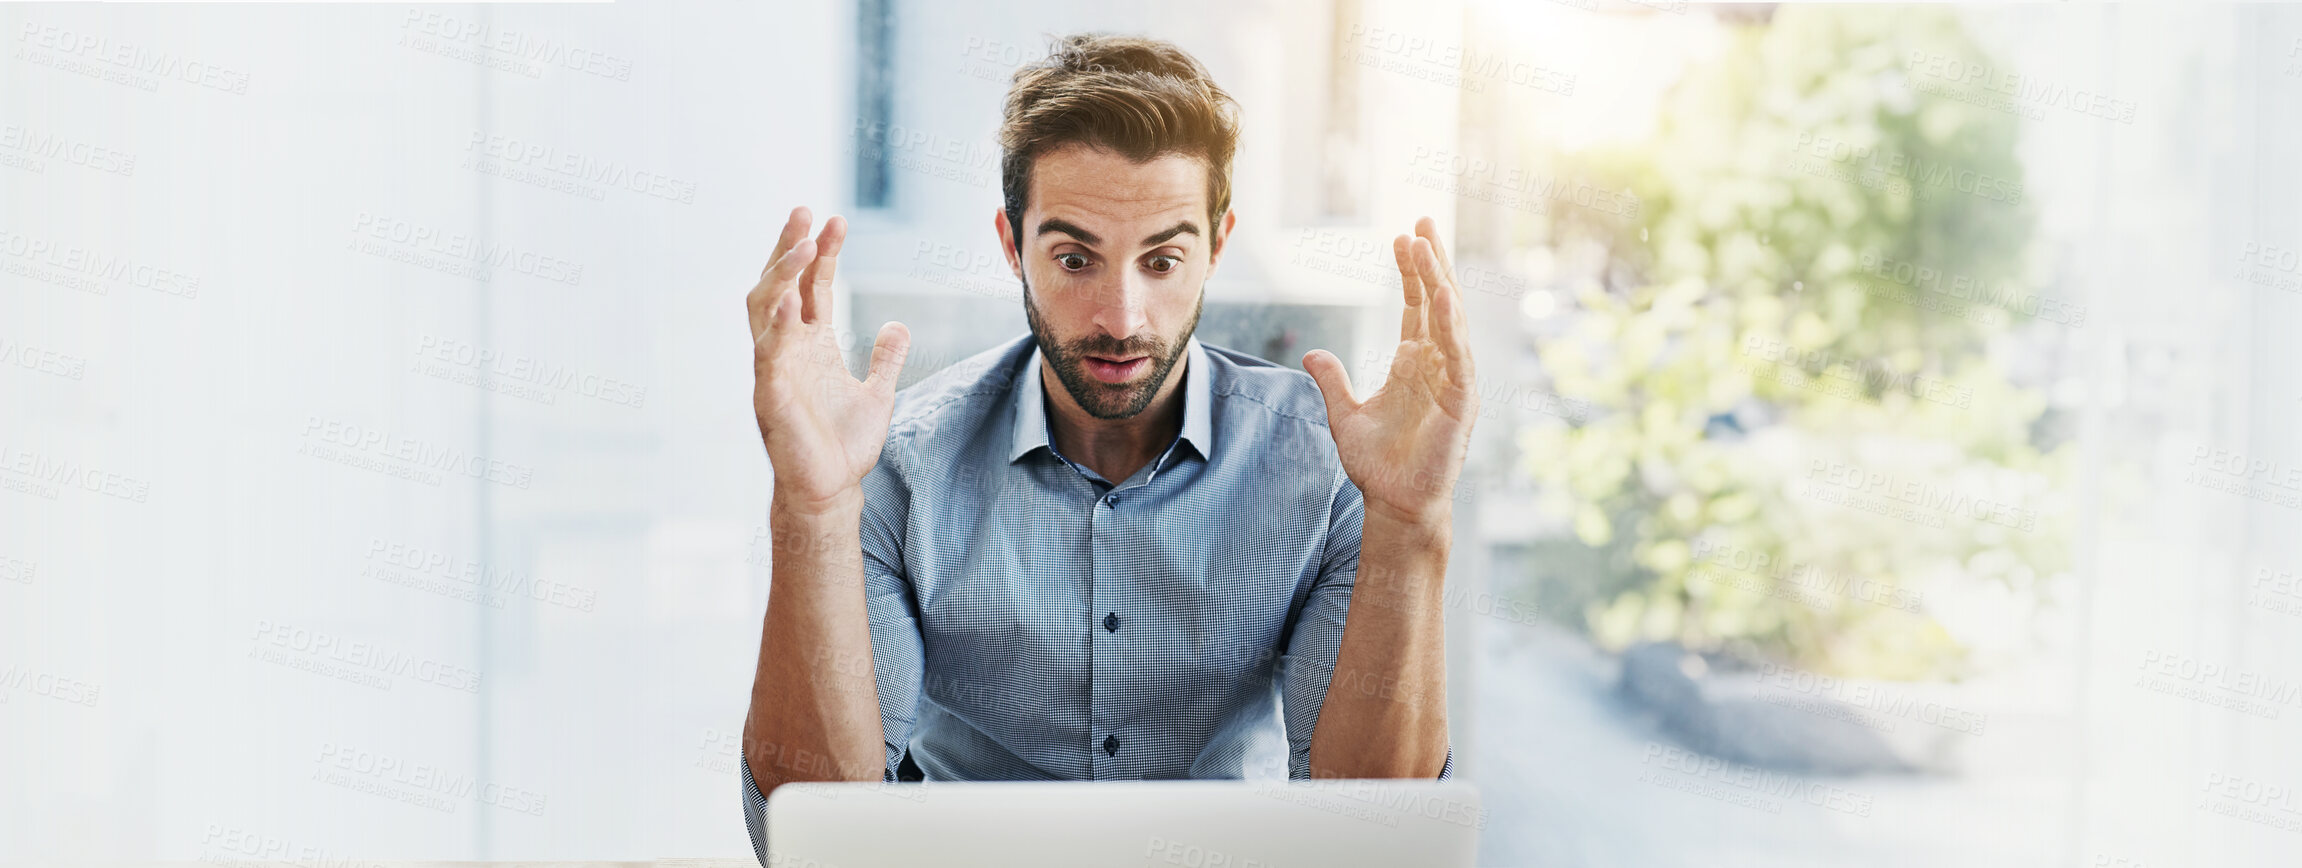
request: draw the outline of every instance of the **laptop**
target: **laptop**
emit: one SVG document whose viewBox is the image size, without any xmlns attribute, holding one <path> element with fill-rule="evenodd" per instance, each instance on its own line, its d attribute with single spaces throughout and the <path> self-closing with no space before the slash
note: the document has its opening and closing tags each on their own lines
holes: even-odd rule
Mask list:
<svg viewBox="0 0 2302 868">
<path fill-rule="evenodd" d="M 1385 780 L 1324 780 L 1299 782 L 1225 781 L 1085 782 L 795 783 L 778 787 L 770 797 L 766 814 L 769 868 L 912 868 L 917 865 L 962 868 L 1337 868 L 1471 868 L 1479 831 L 1486 823 L 1475 786 L 1463 781 Z"/>
</svg>

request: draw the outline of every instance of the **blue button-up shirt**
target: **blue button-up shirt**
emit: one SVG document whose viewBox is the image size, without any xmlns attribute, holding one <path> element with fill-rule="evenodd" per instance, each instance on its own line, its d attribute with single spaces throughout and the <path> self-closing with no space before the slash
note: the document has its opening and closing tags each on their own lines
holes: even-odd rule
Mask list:
<svg viewBox="0 0 2302 868">
<path fill-rule="evenodd" d="M 1338 461 L 1321 394 L 1307 374 L 1190 339 L 1184 366 L 1182 430 L 1159 457 L 1116 484 L 1060 455 L 1051 441 L 1037 343 L 1026 335 L 938 372 L 899 393 L 880 463 L 864 478 L 861 545 L 889 782 L 907 758 L 930 780 L 1097 780 L 1278 778 L 1307 779 L 1311 739 L 1339 650 L 1359 556 L 1364 502 Z M 764 802 L 744 760 L 746 823 L 764 864 Z M 1452 777 L 1451 747 L 1438 778 Z"/>
</svg>

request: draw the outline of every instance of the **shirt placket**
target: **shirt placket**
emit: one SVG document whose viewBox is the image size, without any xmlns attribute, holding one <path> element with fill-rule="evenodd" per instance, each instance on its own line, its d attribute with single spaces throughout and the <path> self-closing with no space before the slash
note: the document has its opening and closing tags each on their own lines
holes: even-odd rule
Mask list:
<svg viewBox="0 0 2302 868">
<path fill-rule="evenodd" d="M 1092 564 L 1089 586 L 1090 646 L 1089 700 L 1090 706 L 1089 756 L 1093 780 L 1105 780 L 1114 776 L 1118 767 L 1117 757 L 1125 742 L 1116 728 L 1121 716 L 1114 688 L 1120 679 L 1115 670 L 1119 655 L 1116 630 L 1105 630 L 1099 621 L 1115 617 L 1123 563 L 1119 548 L 1122 526 L 1117 510 L 1126 498 L 1126 491 L 1115 487 L 1103 493 L 1094 503 L 1090 529 Z"/>
<path fill-rule="evenodd" d="M 1124 777 L 1132 763 L 1125 760 L 1133 737 L 1125 725 L 1128 705 L 1124 690 L 1127 683 L 1126 646 L 1131 617 L 1141 613 L 1129 611 L 1133 596 L 1136 560 L 1125 556 L 1130 527 L 1143 527 L 1144 523 L 1132 520 L 1148 501 L 1144 489 L 1154 480 L 1175 449 L 1172 443 L 1166 451 L 1130 480 L 1102 492 L 1094 504 L 1090 525 L 1091 569 L 1089 579 L 1090 614 L 1089 745 L 1092 779 L 1103 780 Z M 1134 745 L 1139 754 L 1144 745 Z"/>
</svg>

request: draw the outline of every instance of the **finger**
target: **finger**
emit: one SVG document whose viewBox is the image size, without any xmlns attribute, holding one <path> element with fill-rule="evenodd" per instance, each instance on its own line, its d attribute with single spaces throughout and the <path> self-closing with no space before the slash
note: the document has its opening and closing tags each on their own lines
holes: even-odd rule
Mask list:
<svg viewBox="0 0 2302 868">
<path fill-rule="evenodd" d="M 1340 360 L 1323 348 L 1307 352 L 1302 361 L 1304 370 L 1312 376 L 1326 403 L 1330 427 L 1338 420 L 1355 411 L 1361 405 L 1352 392 L 1348 374 Z"/>
<path fill-rule="evenodd" d="M 1441 265 L 1437 251 L 1420 237 L 1416 246 L 1417 261 L 1426 282 L 1434 287 L 1430 314 L 1432 338 L 1445 358 L 1451 378 L 1460 384 L 1468 372 L 1467 326 L 1459 293 L 1440 271 Z"/>
<path fill-rule="evenodd" d="M 843 243 L 847 225 L 843 217 L 835 215 L 828 220 L 817 240 L 817 256 L 800 278 L 803 302 L 803 321 L 814 324 L 827 322 L 831 316 L 833 302 L 832 289 L 837 257 Z"/>
<path fill-rule="evenodd" d="M 774 306 L 770 314 L 770 332 L 788 341 L 789 335 L 800 323 L 799 319 L 801 303 L 796 288 L 787 288 L 778 295 Z"/>
<path fill-rule="evenodd" d="M 784 315 L 786 307 L 798 310 L 797 283 L 800 274 L 814 258 L 815 247 L 812 239 L 802 239 L 773 264 L 754 293 L 764 297 L 764 317 L 756 317 L 755 340 L 767 331 L 780 331 L 791 325 Z M 797 320 L 796 312 L 791 319 Z"/>
<path fill-rule="evenodd" d="M 1441 241 L 1437 226 L 1433 218 L 1426 216 L 1419 219 L 1416 226 L 1416 234 L 1428 240 L 1436 255 L 1442 272 L 1449 277 L 1449 282 L 1453 283 L 1454 268 L 1450 257 Z"/>
<path fill-rule="evenodd" d="M 1401 235 L 1394 239 L 1394 255 L 1400 272 L 1405 306 L 1402 315 L 1400 340 L 1412 340 L 1420 338 L 1425 329 L 1425 295 L 1418 268 L 1414 265 L 1409 236 Z"/>
<path fill-rule="evenodd" d="M 899 322 L 890 322 L 882 326 L 875 340 L 864 387 L 877 393 L 892 395 L 908 354 L 910 337 L 907 326 Z"/>
<path fill-rule="evenodd" d="M 760 279 L 765 280 L 769 271 L 801 240 L 806 237 L 812 221 L 811 212 L 804 206 L 794 207 L 781 231 L 768 263 L 763 269 Z"/>
</svg>

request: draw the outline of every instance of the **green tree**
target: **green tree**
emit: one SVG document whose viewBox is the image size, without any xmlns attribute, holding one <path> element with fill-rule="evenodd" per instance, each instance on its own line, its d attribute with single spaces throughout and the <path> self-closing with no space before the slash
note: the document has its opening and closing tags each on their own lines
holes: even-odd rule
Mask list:
<svg viewBox="0 0 2302 868">
<path fill-rule="evenodd" d="M 1609 572 L 1583 606 L 1583 624 L 1606 646 L 1653 638 L 1782 658 L 1822 671 L 1904 678 L 1955 676 L 1969 664 L 1968 648 L 1935 612 L 1946 593 L 1989 583 L 2021 595 L 2066 566 L 2065 512 L 2053 500 L 2067 457 L 2037 442 L 2042 395 L 2012 380 L 1996 348 L 2045 328 L 2083 326 L 2066 308 L 2040 304 L 2028 259 L 2033 218 L 2014 151 L 2020 107 L 1995 102 L 1969 70 L 1996 71 L 1953 13 L 1942 10 L 1785 6 L 1766 24 L 1728 28 L 1726 49 L 1691 70 L 1667 95 L 1656 134 L 1640 147 L 1572 158 L 1575 169 L 1636 192 L 1637 219 L 1562 208 L 1546 229 L 1553 245 L 1602 246 L 1607 267 L 1580 291 L 1571 331 L 1536 346 L 1557 391 L 1603 410 L 1580 422 L 1522 429 L 1523 464 L 1586 546 L 1620 555 L 1593 561 Z"/>
</svg>

